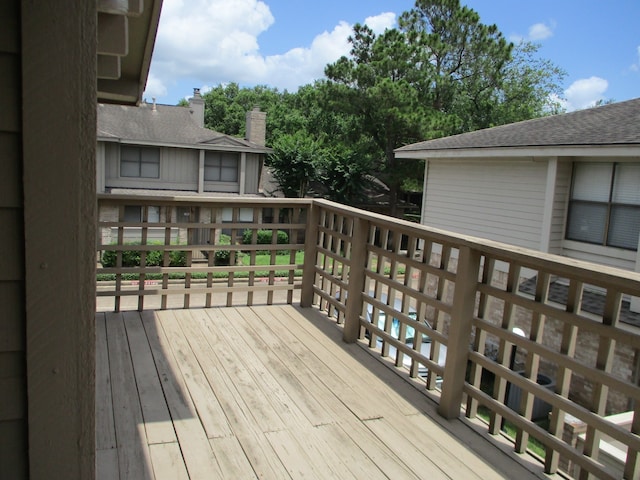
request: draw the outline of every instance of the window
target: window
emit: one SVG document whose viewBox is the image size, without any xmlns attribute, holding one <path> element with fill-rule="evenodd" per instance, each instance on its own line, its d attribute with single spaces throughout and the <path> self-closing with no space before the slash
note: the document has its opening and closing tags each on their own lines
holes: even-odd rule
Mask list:
<svg viewBox="0 0 640 480">
<path fill-rule="evenodd" d="M 572 188 L 568 215 L 566 239 L 633 250 L 637 250 L 640 231 L 640 163 L 575 163 L 574 168 Z"/>
<path fill-rule="evenodd" d="M 254 219 L 254 208 L 240 208 L 237 213 L 237 222 L 246 223 L 253 223 Z M 222 223 L 233 223 L 233 208 L 222 208 Z M 223 229 L 222 233 L 226 235 L 231 235 L 231 229 Z M 242 234 L 241 230 L 239 233 Z"/>
<path fill-rule="evenodd" d="M 253 222 L 253 216 L 254 212 L 253 208 L 240 208 L 238 212 L 238 222 Z M 229 223 L 233 222 L 233 208 L 223 208 L 222 213 L 222 223 Z"/>
<path fill-rule="evenodd" d="M 160 152 L 158 148 L 148 147 L 142 147 L 126 146 L 122 145 L 120 151 L 120 176 L 125 177 L 152 178 L 159 178 L 160 160 Z"/>
<path fill-rule="evenodd" d="M 142 222 L 143 214 L 143 206 L 125 206 L 124 213 L 124 221 L 127 222 L 139 223 Z M 158 223 L 160 220 L 160 207 L 156 206 L 149 206 L 147 212 L 148 223 Z"/>
<path fill-rule="evenodd" d="M 229 152 L 221 152 L 207 151 L 205 154 L 204 179 L 206 181 L 231 182 L 238 182 L 238 154 Z"/>
</svg>

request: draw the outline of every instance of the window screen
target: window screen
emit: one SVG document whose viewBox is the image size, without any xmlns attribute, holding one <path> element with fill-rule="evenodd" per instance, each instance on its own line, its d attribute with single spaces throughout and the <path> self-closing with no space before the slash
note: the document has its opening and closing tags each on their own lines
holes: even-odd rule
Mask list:
<svg viewBox="0 0 640 480">
<path fill-rule="evenodd" d="M 637 250 L 640 233 L 640 163 L 575 163 L 574 167 L 571 196 L 567 222 L 566 238 L 572 240 L 633 250 Z"/>
<path fill-rule="evenodd" d="M 160 160 L 160 153 L 158 148 L 148 147 L 142 147 L 128 146 L 122 145 L 120 151 L 120 176 L 125 177 L 154 178 L 159 178 Z"/>
<path fill-rule="evenodd" d="M 232 182 L 238 182 L 238 154 L 230 152 L 208 152 L 205 153 L 205 165 L 204 180 L 207 181 Z"/>
</svg>

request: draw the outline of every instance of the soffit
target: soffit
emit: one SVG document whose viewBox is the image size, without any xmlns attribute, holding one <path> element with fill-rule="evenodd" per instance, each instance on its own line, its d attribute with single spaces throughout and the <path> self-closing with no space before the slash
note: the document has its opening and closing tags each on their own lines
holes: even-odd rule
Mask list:
<svg viewBox="0 0 640 480">
<path fill-rule="evenodd" d="M 145 88 L 163 0 L 98 0 L 98 45 L 97 66 L 98 70 L 97 91 L 98 102 L 134 105 L 138 104 Z"/>
</svg>

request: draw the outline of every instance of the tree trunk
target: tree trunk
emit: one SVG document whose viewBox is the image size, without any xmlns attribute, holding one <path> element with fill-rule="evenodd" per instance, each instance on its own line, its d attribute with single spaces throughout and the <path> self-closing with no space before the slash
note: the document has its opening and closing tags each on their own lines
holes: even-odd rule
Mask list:
<svg viewBox="0 0 640 480">
<path fill-rule="evenodd" d="M 389 173 L 389 180 L 388 184 L 389 188 L 389 215 L 393 217 L 398 217 L 398 193 L 399 193 L 402 180 L 396 176 L 396 160 L 394 152 L 394 147 L 392 144 L 388 143 L 385 150 L 387 169 Z"/>
<path fill-rule="evenodd" d="M 389 215 L 393 217 L 398 217 L 398 197 L 399 187 L 395 181 L 388 187 L 390 188 L 389 193 L 389 204 L 390 208 Z"/>
</svg>

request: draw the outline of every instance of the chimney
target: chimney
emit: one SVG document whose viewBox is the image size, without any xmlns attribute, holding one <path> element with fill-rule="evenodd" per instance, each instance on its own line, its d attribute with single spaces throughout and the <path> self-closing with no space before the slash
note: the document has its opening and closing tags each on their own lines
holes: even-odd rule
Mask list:
<svg viewBox="0 0 640 480">
<path fill-rule="evenodd" d="M 266 112 L 261 112 L 259 107 L 257 105 L 253 110 L 246 113 L 246 140 L 258 145 L 264 146 L 266 142 Z"/>
<path fill-rule="evenodd" d="M 198 126 L 204 128 L 204 115 L 205 103 L 201 96 L 199 88 L 194 88 L 193 97 L 189 99 L 189 106 L 192 117 Z"/>
</svg>

